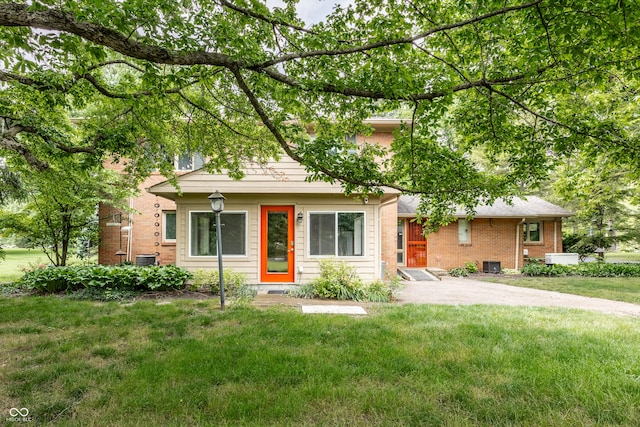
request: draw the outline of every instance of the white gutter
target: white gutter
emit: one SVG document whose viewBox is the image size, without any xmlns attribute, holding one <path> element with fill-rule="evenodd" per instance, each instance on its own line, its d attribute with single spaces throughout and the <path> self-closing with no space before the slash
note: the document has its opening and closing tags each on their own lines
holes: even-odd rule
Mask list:
<svg viewBox="0 0 640 427">
<path fill-rule="evenodd" d="M 128 218 L 128 222 L 129 228 L 128 232 L 127 255 L 127 261 L 131 262 L 132 260 L 132 238 L 133 226 L 132 215 L 133 214 L 129 213 Z M 133 212 L 134 201 L 133 197 L 129 197 L 129 202 L 130 212 Z"/>
</svg>

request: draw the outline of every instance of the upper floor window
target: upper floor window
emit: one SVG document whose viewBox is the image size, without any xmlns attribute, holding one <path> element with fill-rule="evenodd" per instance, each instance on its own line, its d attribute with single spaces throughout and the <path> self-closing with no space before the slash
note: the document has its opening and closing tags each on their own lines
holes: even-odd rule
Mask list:
<svg viewBox="0 0 640 427">
<path fill-rule="evenodd" d="M 537 243 L 542 242 L 542 222 L 526 222 L 523 226 L 524 242 L 528 242 Z"/>
<path fill-rule="evenodd" d="M 357 137 L 356 133 L 351 133 L 349 134 L 345 134 L 345 138 L 346 142 L 352 143 L 355 144 L 357 143 Z"/>
<path fill-rule="evenodd" d="M 181 171 L 190 171 L 197 170 L 203 167 L 205 163 L 204 159 L 202 155 L 198 153 L 186 153 L 179 156 L 176 161 L 176 170 Z"/>
</svg>

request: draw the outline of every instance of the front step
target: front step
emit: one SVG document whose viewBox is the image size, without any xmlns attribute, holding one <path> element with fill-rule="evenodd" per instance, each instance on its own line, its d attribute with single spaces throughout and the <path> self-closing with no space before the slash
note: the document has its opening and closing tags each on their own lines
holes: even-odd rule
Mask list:
<svg viewBox="0 0 640 427">
<path fill-rule="evenodd" d="M 449 276 L 449 274 L 447 270 L 439 268 L 433 268 L 429 267 L 431 268 L 427 268 L 427 272 L 428 271 L 432 274 L 437 277 L 442 277 Z"/>
<path fill-rule="evenodd" d="M 405 280 L 412 281 L 434 281 L 439 280 L 439 277 L 433 274 L 428 270 L 424 268 L 410 268 L 402 267 L 397 269 L 398 274 Z"/>
</svg>

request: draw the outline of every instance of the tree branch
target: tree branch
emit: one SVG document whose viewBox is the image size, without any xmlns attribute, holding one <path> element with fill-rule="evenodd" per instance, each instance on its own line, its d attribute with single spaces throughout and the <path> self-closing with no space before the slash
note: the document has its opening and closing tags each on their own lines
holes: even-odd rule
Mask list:
<svg viewBox="0 0 640 427">
<path fill-rule="evenodd" d="M 274 25 L 283 26 L 299 31 L 309 34 L 316 35 L 317 33 L 311 30 L 277 19 L 266 16 L 253 11 L 233 4 L 226 0 L 219 0 L 220 4 L 223 6 L 250 17 L 252 17 L 264 22 Z"/>
<path fill-rule="evenodd" d="M 264 125 L 268 128 L 279 144 L 290 158 L 303 165 L 309 164 L 304 158 L 295 153 L 262 107 L 258 98 L 253 93 L 247 84 L 239 69 L 231 69 L 240 88 L 248 98 L 254 109 L 262 121 Z M 393 188 L 402 191 L 407 190 L 393 183 L 373 182 L 366 182 L 358 180 L 348 176 L 342 176 L 317 164 L 312 165 L 324 175 L 338 181 L 364 187 L 383 187 Z"/>
<path fill-rule="evenodd" d="M 356 53 L 359 53 L 384 47 L 405 44 L 411 44 L 417 41 L 438 33 L 453 29 L 462 27 L 486 20 L 487 19 L 514 11 L 521 10 L 534 7 L 544 0 L 536 0 L 532 2 L 514 6 L 506 7 L 478 16 L 454 23 L 440 25 L 429 30 L 418 34 L 406 37 L 389 40 L 383 40 L 343 49 L 333 49 L 309 51 L 300 53 L 293 53 L 281 56 L 277 58 L 247 67 L 249 69 L 263 69 L 280 63 L 298 59 L 323 56 L 339 56 Z"/>
<path fill-rule="evenodd" d="M 229 56 L 213 52 L 200 51 L 178 52 L 164 48 L 150 45 L 141 42 L 98 24 L 78 21 L 74 15 L 53 8 L 30 12 L 28 4 L 9 3 L 0 5 L 0 26 L 11 27 L 27 27 L 71 33 L 96 44 L 108 47 L 126 56 L 161 64 L 174 65 L 191 65 L 202 64 L 222 66 L 228 68 L 235 65 L 237 61 L 232 60 Z"/>
<path fill-rule="evenodd" d="M 48 163 L 41 160 L 26 146 L 18 142 L 15 138 L 20 132 L 24 131 L 23 127 L 19 125 L 11 127 L 6 131 L 0 135 L 0 148 L 15 152 L 24 158 L 30 166 L 41 172 L 49 168 Z"/>
</svg>

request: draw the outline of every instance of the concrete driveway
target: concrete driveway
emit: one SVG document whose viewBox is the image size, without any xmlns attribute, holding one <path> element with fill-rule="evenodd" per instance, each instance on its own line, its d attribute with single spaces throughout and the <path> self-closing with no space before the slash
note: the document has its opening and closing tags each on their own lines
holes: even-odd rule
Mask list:
<svg viewBox="0 0 640 427">
<path fill-rule="evenodd" d="M 640 317 L 640 305 L 548 291 L 539 290 L 486 282 L 463 278 L 449 277 L 445 276 L 439 281 L 416 281 L 406 282 L 404 287 L 398 296 L 398 304 L 425 304 L 470 305 L 478 304 L 495 305 L 558 307 L 573 308 L 596 311 L 605 313 L 629 315 Z"/>
</svg>

